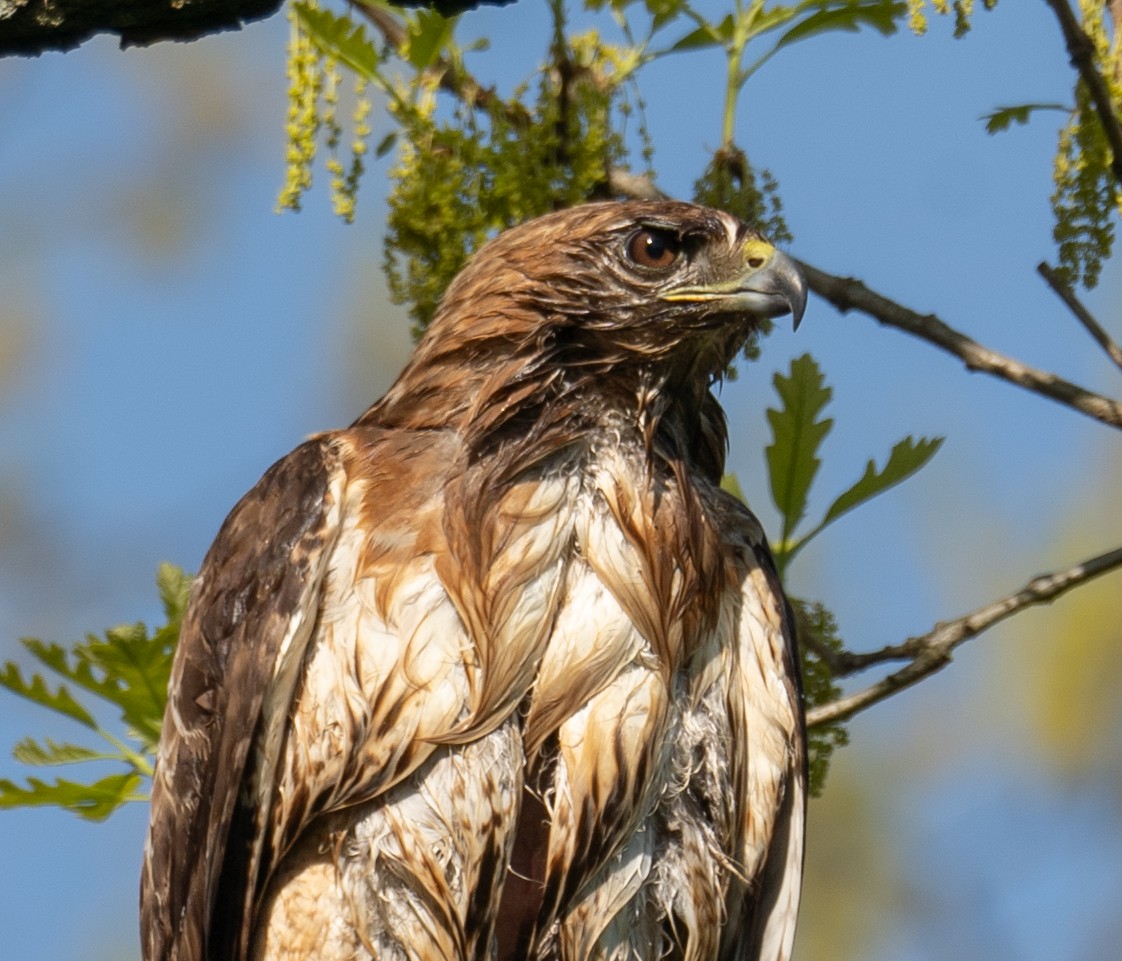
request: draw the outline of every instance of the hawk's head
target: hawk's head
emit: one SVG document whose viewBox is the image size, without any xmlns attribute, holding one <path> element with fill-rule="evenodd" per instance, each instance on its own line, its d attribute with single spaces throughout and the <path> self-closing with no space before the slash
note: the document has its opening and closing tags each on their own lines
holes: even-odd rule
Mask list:
<svg viewBox="0 0 1122 961">
<path fill-rule="evenodd" d="M 707 392 L 762 321 L 790 312 L 797 325 L 806 305 L 806 285 L 795 263 L 740 220 L 720 211 L 681 202 L 659 201 L 591 204 L 550 214 L 510 229 L 483 247 L 451 284 L 412 361 L 387 398 L 375 408 L 380 417 L 400 423 L 432 420 L 420 412 L 430 406 L 456 418 L 499 418 L 520 405 L 555 401 L 560 393 L 575 400 L 583 395 L 593 407 L 610 391 L 613 405 L 622 397 L 670 395 L 696 410 Z"/>
</svg>

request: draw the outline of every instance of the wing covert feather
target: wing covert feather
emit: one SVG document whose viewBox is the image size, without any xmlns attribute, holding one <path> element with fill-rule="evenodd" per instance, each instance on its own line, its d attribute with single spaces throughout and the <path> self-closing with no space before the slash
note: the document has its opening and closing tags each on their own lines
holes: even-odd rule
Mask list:
<svg viewBox="0 0 1122 961">
<path fill-rule="evenodd" d="M 764 793 L 773 812 L 767 846 L 760 852 L 751 830 L 747 831 L 745 862 L 756 861 L 755 880 L 750 890 L 734 884 L 728 908 L 730 917 L 740 921 L 728 924 L 721 961 L 787 961 L 791 956 L 800 896 L 803 865 L 808 769 L 801 671 L 793 616 L 760 524 L 742 504 L 729 498 L 729 529 L 736 531 L 748 569 L 743 586 L 745 601 L 741 614 L 741 639 L 759 645 L 765 638 L 770 655 L 758 661 L 772 668 L 753 672 L 754 682 L 746 684 L 743 702 L 751 716 L 744 721 L 754 770 L 749 772 L 746 795 L 759 805 Z M 760 715 L 761 704 L 787 705 L 787 712 Z M 756 617 L 748 617 L 749 596 L 764 602 Z M 762 697 L 762 686 L 771 688 L 770 697 Z M 773 741 L 770 748 L 763 747 L 764 738 Z"/>
<path fill-rule="evenodd" d="M 258 799 L 270 792 L 273 771 L 254 771 L 250 748 L 269 720 L 261 716 L 267 693 L 274 702 L 284 693 L 270 690 L 283 665 L 299 658 L 316 619 L 319 586 L 338 524 L 341 472 L 339 452 L 329 439 L 310 440 L 274 465 L 228 515 L 196 579 L 176 654 L 152 794 L 152 816 L 141 879 L 141 936 L 146 961 L 202 961 L 215 947 L 219 957 L 243 956 L 257 877 L 262 834 L 261 815 L 237 800 L 252 778 Z"/>
</svg>

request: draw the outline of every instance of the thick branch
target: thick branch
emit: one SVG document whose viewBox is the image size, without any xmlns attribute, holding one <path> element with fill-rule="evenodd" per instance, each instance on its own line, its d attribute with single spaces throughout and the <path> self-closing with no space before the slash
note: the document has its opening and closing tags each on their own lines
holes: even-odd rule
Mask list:
<svg viewBox="0 0 1122 961">
<path fill-rule="evenodd" d="M 802 262 L 802 267 L 811 289 L 842 312 L 855 309 L 886 325 L 902 330 L 922 339 L 961 359 L 968 369 L 987 373 L 1049 398 L 1113 427 L 1122 429 L 1122 404 L 1072 383 L 1056 375 L 1034 368 L 987 348 L 946 324 L 934 315 L 920 315 L 871 290 L 858 280 L 831 275 Z"/>
<path fill-rule="evenodd" d="M 903 645 L 891 646 L 864 656 L 865 665 L 909 656 L 910 664 L 865 689 L 809 711 L 807 718 L 808 727 L 846 719 L 933 674 L 949 663 L 956 647 L 1027 607 L 1048 603 L 1067 591 L 1112 570 L 1122 568 L 1122 546 L 1067 569 L 1035 578 L 1018 591 L 953 621 L 940 623 L 928 634 L 908 639 Z"/>
<path fill-rule="evenodd" d="M 0 4 L 0 54 L 37 55 L 46 51 L 71 49 L 98 33 L 114 33 L 120 36 L 122 46 L 145 45 L 162 40 L 194 40 L 211 33 L 239 28 L 247 22 L 271 15 L 281 6 L 281 0 L 179 0 L 173 3 L 162 0 L 3 0 Z"/>
<path fill-rule="evenodd" d="M 1122 185 L 1122 127 L 1116 114 L 1107 83 L 1095 65 L 1093 44 L 1078 22 L 1067 0 L 1045 0 L 1057 16 L 1071 61 L 1087 88 L 1112 152 L 1111 170 L 1117 183 Z M 1117 9 L 1113 4 L 1111 10 L 1112 16 L 1117 15 Z"/>
<path fill-rule="evenodd" d="M 11 54 L 36 55 L 47 51 L 72 49 L 97 33 L 111 33 L 120 35 L 122 47 L 150 44 L 162 40 L 190 41 L 221 31 L 240 28 L 245 23 L 272 15 L 280 8 L 282 0 L 0 0 L 0 56 Z M 400 6 L 429 6 L 448 17 L 483 4 L 502 5 L 515 0 L 394 0 Z"/>
<path fill-rule="evenodd" d="M 1037 270 L 1053 290 L 1096 341 L 1115 365 L 1122 369 L 1122 348 L 1116 343 L 1077 297 L 1072 289 L 1058 276 L 1057 272 L 1046 263 L 1042 262 L 1038 265 Z"/>
</svg>

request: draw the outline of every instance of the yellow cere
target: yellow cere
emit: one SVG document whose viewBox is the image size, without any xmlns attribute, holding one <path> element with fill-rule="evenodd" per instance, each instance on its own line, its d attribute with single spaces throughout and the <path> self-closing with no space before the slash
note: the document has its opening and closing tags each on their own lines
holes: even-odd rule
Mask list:
<svg viewBox="0 0 1122 961">
<path fill-rule="evenodd" d="M 742 250 L 745 263 L 752 268 L 759 269 L 767 265 L 775 254 L 775 247 L 763 240 L 754 239 L 746 242 Z"/>
</svg>

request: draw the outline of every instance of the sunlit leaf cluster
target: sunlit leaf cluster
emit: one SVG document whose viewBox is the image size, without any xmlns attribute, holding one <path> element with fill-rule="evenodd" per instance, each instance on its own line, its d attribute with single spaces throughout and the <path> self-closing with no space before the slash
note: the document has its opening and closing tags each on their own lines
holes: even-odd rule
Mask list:
<svg viewBox="0 0 1122 961">
<path fill-rule="evenodd" d="M 975 0 L 907 0 L 909 23 L 910 28 L 917 34 L 921 35 L 925 33 L 928 27 L 927 13 L 929 9 L 942 16 L 953 14 L 954 20 L 954 37 L 962 37 L 969 31 L 976 6 Z M 986 10 L 994 9 L 998 0 L 982 0 L 982 5 Z"/>
<path fill-rule="evenodd" d="M 1051 199 L 1055 220 L 1053 235 L 1058 247 L 1058 273 L 1069 286 L 1082 283 L 1091 288 L 1097 284 L 1102 265 L 1113 249 L 1117 219 L 1122 209 L 1122 197 L 1110 167 L 1112 154 L 1100 120 L 1084 83 L 1079 80 L 1075 93 L 1075 107 L 1061 132 L 1054 167 L 1055 188 Z M 1106 21 L 1105 3 L 1080 0 L 1084 30 L 1092 42 L 1096 67 L 1106 83 L 1116 116 L 1122 116 L 1122 79 L 1120 75 L 1119 40 L 1110 38 Z"/>
<path fill-rule="evenodd" d="M 620 89 L 611 72 L 614 62 L 611 48 L 585 37 L 583 43 L 570 45 L 538 79 L 535 90 L 519 89 L 510 100 L 492 100 L 483 108 L 461 105 L 449 120 L 439 120 L 434 111 L 402 110 L 399 114 L 399 154 L 392 176 L 386 239 L 386 265 L 391 294 L 396 302 L 407 304 L 417 330 L 427 325 L 444 290 L 472 252 L 500 229 L 552 210 L 606 195 L 609 169 L 624 162 L 624 142 L 615 126 Z"/>
<path fill-rule="evenodd" d="M 1054 188 L 1051 199 L 1054 218 L 1053 237 L 1057 247 L 1057 276 L 1070 287 L 1081 284 L 1089 288 L 1096 286 L 1104 262 L 1112 253 L 1118 217 L 1122 212 L 1122 196 L 1111 168 L 1113 156 L 1098 113 L 1082 78 L 1075 84 L 1074 105 L 1054 102 L 1033 102 L 998 107 L 982 117 L 987 132 L 992 134 L 1008 130 L 1011 126 L 1027 124 L 1034 115 L 1044 112 L 1063 112 L 1069 116 L 1060 131 L 1053 167 Z M 1112 37 L 1104 0 L 1079 0 L 1082 28 L 1090 42 L 1094 63 L 1108 90 L 1116 117 L 1122 117 L 1122 66 L 1119 37 Z"/>
<path fill-rule="evenodd" d="M 81 780 L 28 778 L 24 785 L 0 778 L 0 808 L 57 805 L 90 820 L 102 820 L 124 803 L 145 798 L 144 783 L 152 775 L 173 655 L 192 580 L 180 569 L 165 563 L 158 571 L 157 584 L 167 623 L 150 633 L 143 623 L 121 625 L 105 631 L 102 637 L 91 635 L 69 649 L 34 639 L 23 640 L 24 646 L 47 671 L 26 676 L 15 662 L 7 662 L 0 676 L 0 686 L 78 724 L 102 740 L 97 747 L 45 739 L 24 738 L 12 751 L 17 760 L 35 766 L 81 765 L 83 772 L 115 769 L 109 774 L 91 773 Z M 120 719 L 115 731 L 98 720 L 99 704 L 114 707 Z"/>
<path fill-rule="evenodd" d="M 1119 205 L 1118 187 L 1109 168 L 1111 153 L 1100 123 L 1085 88 L 1080 84 L 1077 94 L 1077 105 L 1060 134 L 1054 169 L 1055 188 L 1051 198 L 1055 221 L 1053 229 L 1058 255 L 1057 273 L 1069 287 L 1081 283 L 1090 289 L 1097 284 L 1103 263 L 1113 248 Z"/>
</svg>

